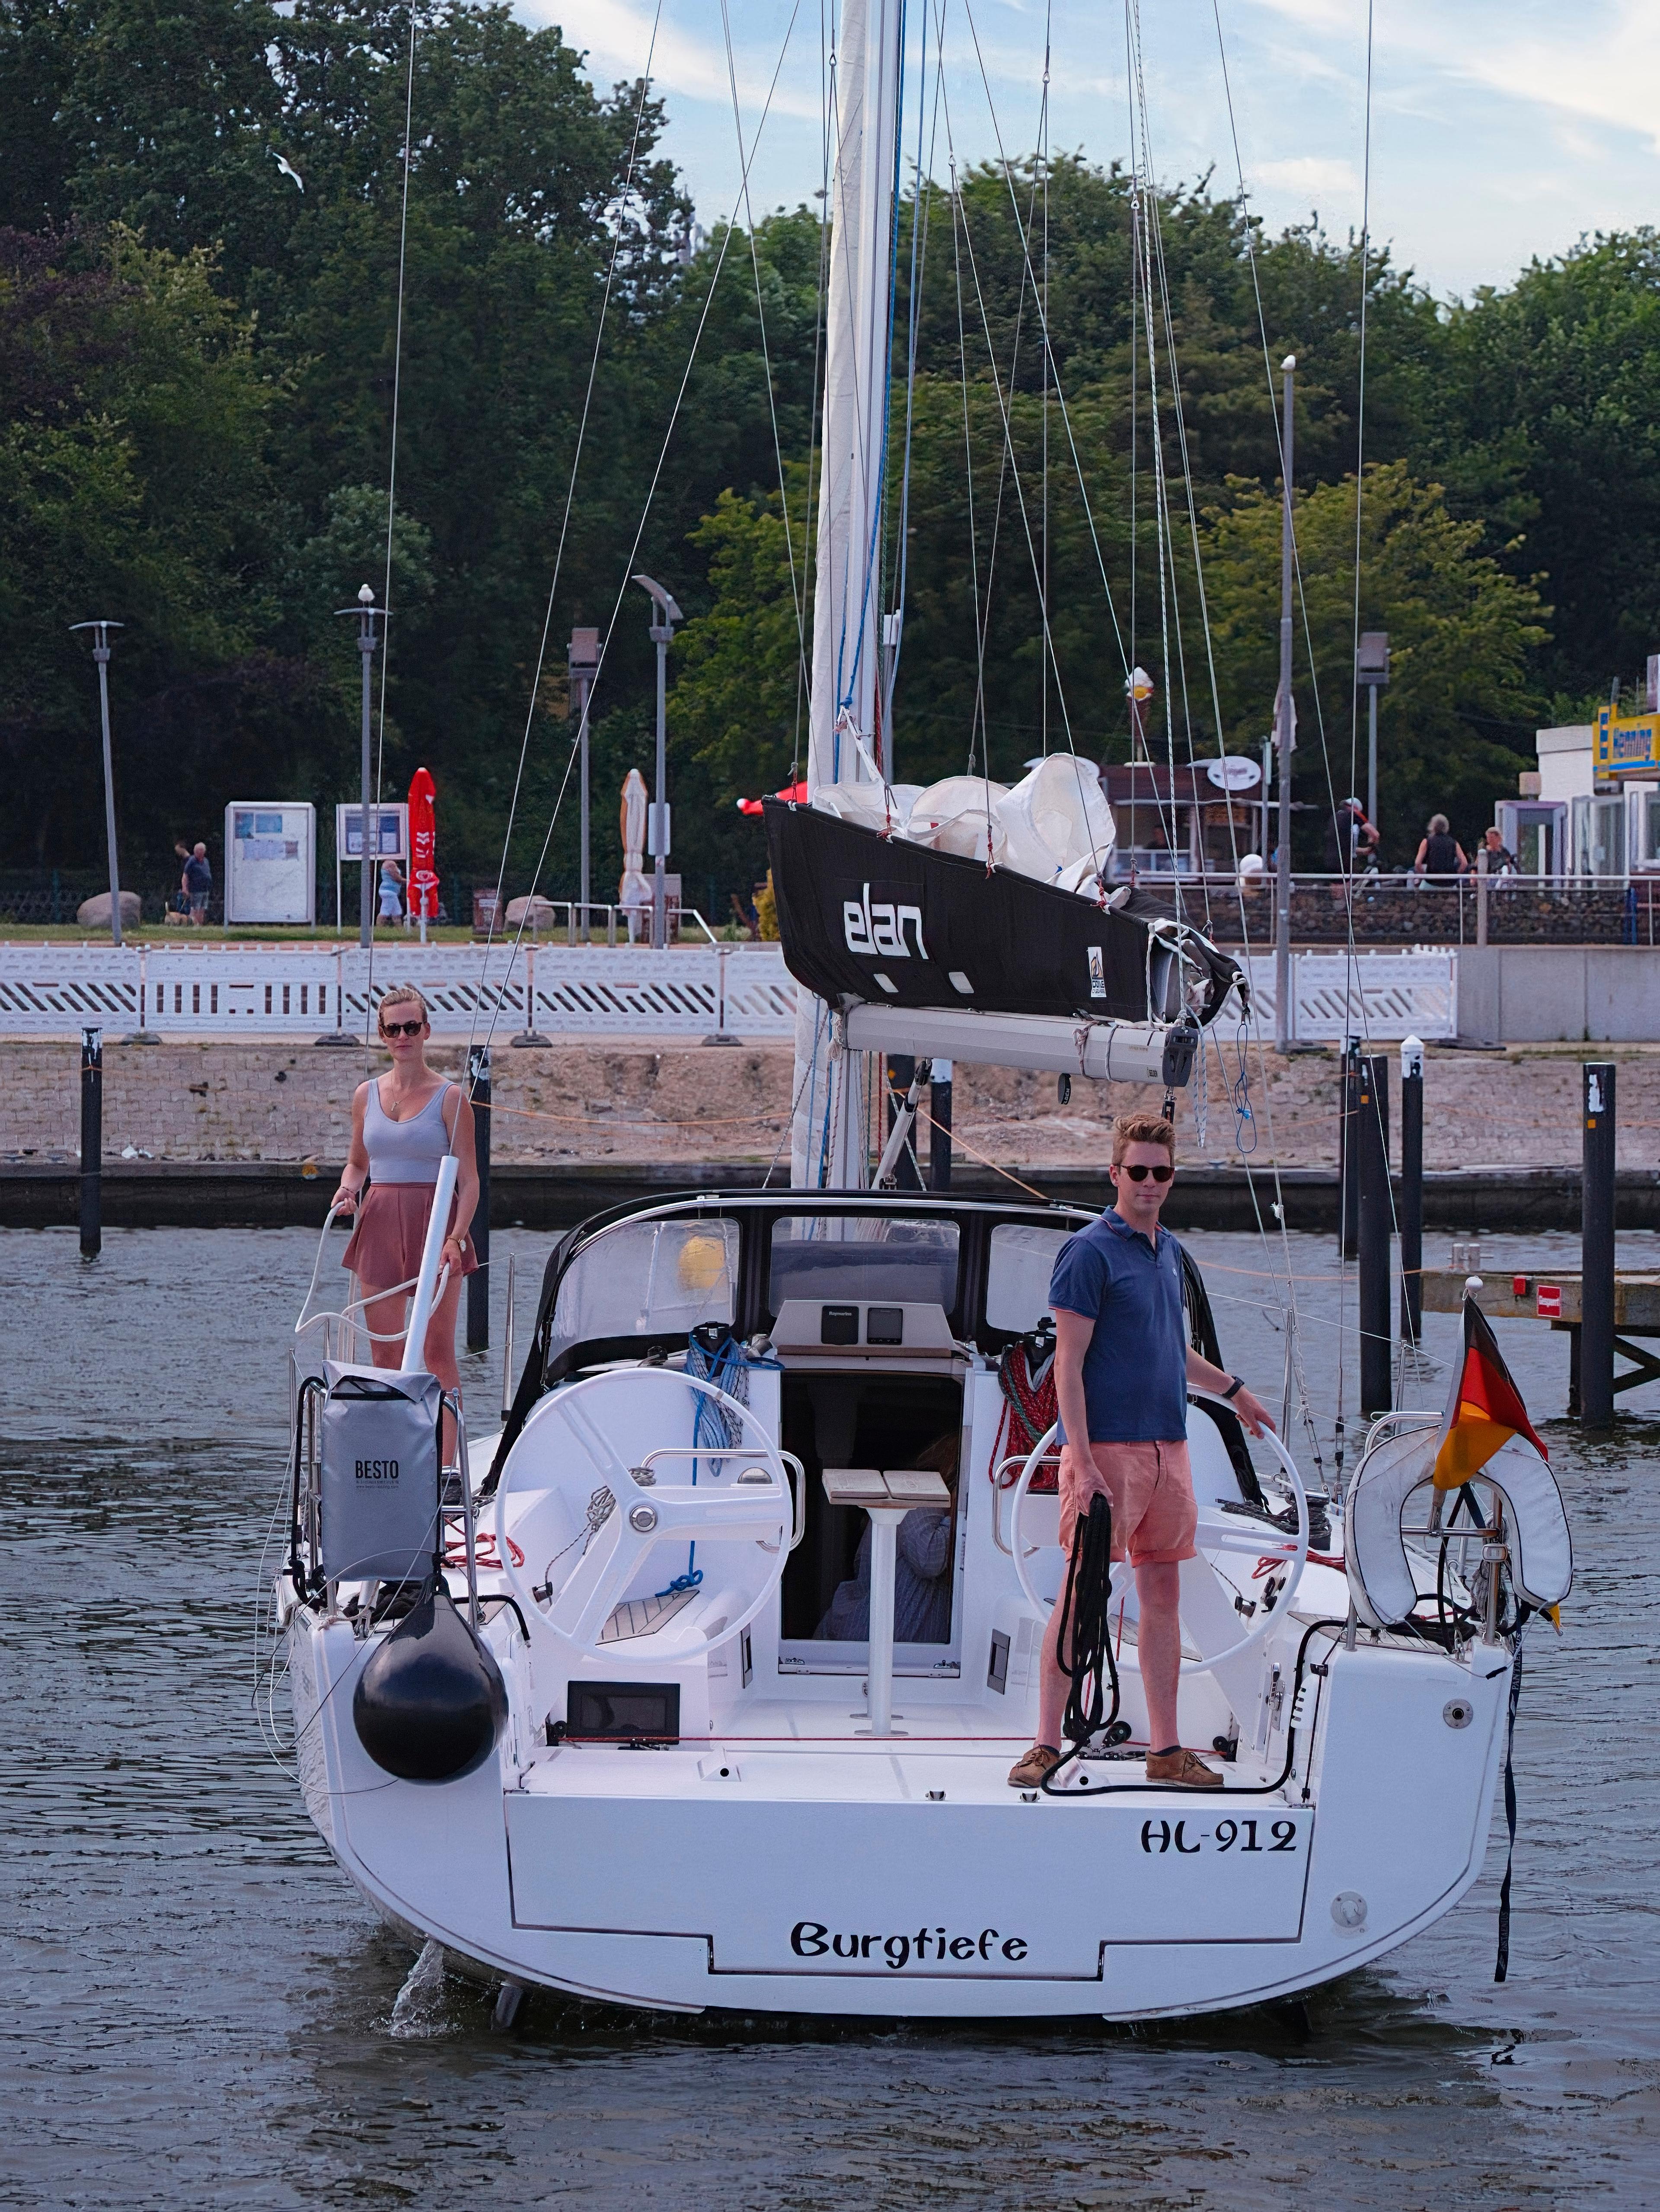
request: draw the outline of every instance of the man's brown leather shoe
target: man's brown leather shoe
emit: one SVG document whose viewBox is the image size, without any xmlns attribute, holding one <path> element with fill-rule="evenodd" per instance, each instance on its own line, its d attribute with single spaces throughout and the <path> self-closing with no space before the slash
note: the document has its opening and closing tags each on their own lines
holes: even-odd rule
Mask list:
<svg viewBox="0 0 1660 2212">
<path fill-rule="evenodd" d="M 1146 1774 L 1148 1781 L 1199 1790 L 1221 1790 L 1226 1787 L 1224 1777 L 1206 1765 L 1198 1756 L 1183 1747 L 1171 1753 L 1148 1753 L 1146 1760 Z"/>
<path fill-rule="evenodd" d="M 1061 1754 L 1056 1747 L 1042 1744 L 1033 1746 L 1012 1768 L 1008 1778 L 1009 1786 L 1027 1790 L 1037 1790 L 1060 1760 Z"/>
</svg>

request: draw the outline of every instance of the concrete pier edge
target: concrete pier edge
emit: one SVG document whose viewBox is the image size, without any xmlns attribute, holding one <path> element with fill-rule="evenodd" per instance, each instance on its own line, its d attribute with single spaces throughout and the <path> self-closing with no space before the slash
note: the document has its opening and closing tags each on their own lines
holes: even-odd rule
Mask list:
<svg viewBox="0 0 1660 2212">
<path fill-rule="evenodd" d="M 106 1228 L 319 1227 L 339 1177 L 339 1165 L 319 1163 L 309 1176 L 294 1163 L 106 1162 L 103 1168 L 103 1217 Z M 617 1203 L 690 1193 L 758 1190 L 766 1176 L 763 1164 L 730 1162 L 606 1162 L 555 1164 L 496 1163 L 492 1176 L 492 1226 L 560 1231 Z M 1278 1198 L 1289 1230 L 1336 1233 L 1338 1209 L 1338 1172 L 1322 1167 L 1269 1170 L 1196 1166 L 1181 1170 L 1164 1214 L 1173 1229 L 1238 1231 L 1278 1227 L 1272 1209 Z M 1581 1218 L 1578 1167 L 1499 1167 L 1428 1171 L 1424 1177 L 1425 1226 L 1467 1233 L 1578 1231 Z M 72 1164 L 7 1164 L 0 1171 L 0 1228 L 40 1229 L 71 1226 L 78 1220 L 79 1173 Z M 1103 1209 L 1112 1196 L 1104 1172 L 1067 1166 L 1021 1168 L 1021 1178 L 1048 1202 Z M 1660 1228 L 1660 1170 L 1626 1169 L 1616 1177 L 1616 1222 L 1621 1231 Z M 990 1170 L 960 1165 L 954 1170 L 954 1195 L 1021 1203 L 1028 1194 Z"/>
</svg>

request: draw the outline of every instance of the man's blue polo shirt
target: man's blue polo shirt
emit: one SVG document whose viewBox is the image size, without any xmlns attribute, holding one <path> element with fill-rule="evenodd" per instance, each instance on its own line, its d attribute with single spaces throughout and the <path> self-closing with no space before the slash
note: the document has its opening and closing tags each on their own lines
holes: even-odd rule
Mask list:
<svg viewBox="0 0 1660 2212">
<path fill-rule="evenodd" d="M 1051 1277 L 1050 1305 L 1095 1319 L 1094 1332 L 1083 1361 L 1082 1376 L 1092 1442 L 1176 1441 L 1186 1438 L 1185 1367 L 1187 1344 L 1179 1245 L 1171 1231 L 1160 1230 L 1156 1251 L 1148 1238 L 1110 1209 L 1062 1247 Z"/>
</svg>

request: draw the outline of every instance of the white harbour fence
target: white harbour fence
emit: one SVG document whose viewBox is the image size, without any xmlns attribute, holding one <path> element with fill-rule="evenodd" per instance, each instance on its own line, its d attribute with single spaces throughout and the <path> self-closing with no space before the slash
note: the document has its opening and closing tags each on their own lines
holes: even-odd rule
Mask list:
<svg viewBox="0 0 1660 2212">
<path fill-rule="evenodd" d="M 1340 1042 L 1352 1035 L 1371 1044 L 1397 1042 L 1413 1034 L 1426 1041 L 1449 1040 L 1457 1035 L 1459 951 L 1455 948 L 1432 948 L 1398 952 L 1301 951 L 1292 957 L 1293 1000 L 1288 1037 L 1300 1042 Z M 1276 1025 L 1275 962 L 1272 955 L 1257 955 L 1247 962 L 1258 1033 L 1266 1042 L 1274 1040 Z"/>
<path fill-rule="evenodd" d="M 702 1036 L 719 1030 L 748 1039 L 784 1038 L 793 1033 L 796 988 L 776 945 L 687 948 L 522 946 L 377 946 L 373 963 L 374 995 L 395 981 L 415 981 L 432 1006 L 434 1034 L 451 1041 L 472 1036 L 503 1046 L 514 1036 Z M 371 1000 L 369 956 L 361 948 L 280 943 L 114 946 L 48 941 L 0 944 L 0 1035 L 70 1037 L 87 1024 L 167 1037 L 283 1036 L 309 1040 L 328 1034 L 361 1035 Z M 1375 1042 L 1451 1037 L 1457 1030 L 1457 951 L 1437 950 L 1404 953 L 1295 953 L 1293 1036 L 1302 1042 L 1336 1042 L 1352 1033 Z M 1274 961 L 1263 956 L 1249 962 L 1259 1035 L 1274 1036 Z"/>
<path fill-rule="evenodd" d="M 796 989 L 776 945 L 675 949 L 521 946 L 375 947 L 372 995 L 395 981 L 414 981 L 429 1002 L 435 1036 L 505 1043 L 515 1034 L 700 1036 L 721 1030 L 750 1038 L 791 1035 Z M 317 1036 L 361 1034 L 372 998 L 370 955 L 361 948 L 264 943 L 248 945 L 128 946 L 21 943 L 0 945 L 0 1035 L 70 1036 L 87 1024 L 165 1036 Z"/>
</svg>

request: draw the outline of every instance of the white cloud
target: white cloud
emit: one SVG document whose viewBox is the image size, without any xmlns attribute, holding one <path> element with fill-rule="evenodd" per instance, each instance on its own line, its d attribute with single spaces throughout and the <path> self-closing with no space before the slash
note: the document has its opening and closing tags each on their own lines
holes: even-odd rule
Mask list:
<svg viewBox="0 0 1660 2212">
<path fill-rule="evenodd" d="M 1339 200 L 1347 204 L 1360 194 L 1360 178 L 1354 164 L 1345 160 L 1311 155 L 1258 163 L 1253 175 L 1248 171 L 1246 181 L 1268 185 L 1281 196 L 1300 196 L 1311 207 Z"/>
<path fill-rule="evenodd" d="M 1441 294 L 1506 282 L 1530 259 L 1565 252 L 1583 232 L 1650 222 L 1660 199 L 1660 5 L 1650 0 L 1391 0 L 1374 14 L 1371 199 L 1372 234 Z M 1334 235 L 1360 223 L 1367 0 L 1221 0 L 1233 113 L 1252 208 L 1273 230 L 1319 212 Z M 1105 164 L 1129 152 L 1129 109 L 1120 12 L 1085 0 L 948 0 L 946 84 L 959 162 L 1029 153 L 1038 137 L 1045 17 L 1052 20 L 1050 143 Z M 1213 173 L 1213 189 L 1228 190 L 1236 178 L 1231 128 L 1210 0 L 1172 0 L 1142 11 L 1154 171 L 1167 183 Z M 669 118 L 663 151 L 680 164 L 706 222 L 732 210 L 739 184 L 720 0 L 664 0 L 652 72 Z M 756 208 L 808 199 L 821 181 L 820 7 L 802 0 L 750 180 Z M 643 70 L 657 0 L 517 0 L 528 21 L 559 22 L 602 88 Z M 728 0 L 747 140 L 754 137 L 797 0 Z M 907 84 L 906 165 L 915 147 L 915 51 Z M 932 112 L 935 9 L 930 8 L 929 102 Z M 941 127 L 935 168 L 943 173 L 947 137 Z M 969 33 L 968 9 L 980 33 L 979 55 Z M 914 40 L 924 10 L 909 9 Z"/>
</svg>

